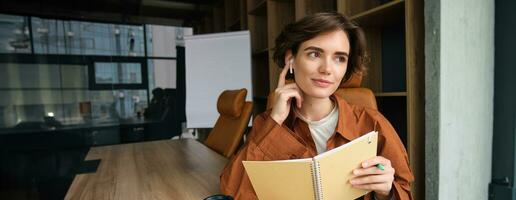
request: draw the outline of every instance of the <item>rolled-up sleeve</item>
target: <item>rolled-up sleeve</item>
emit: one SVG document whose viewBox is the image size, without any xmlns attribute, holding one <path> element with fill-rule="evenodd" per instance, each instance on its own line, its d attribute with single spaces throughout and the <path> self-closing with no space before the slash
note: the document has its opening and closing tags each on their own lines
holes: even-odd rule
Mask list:
<svg viewBox="0 0 516 200">
<path fill-rule="evenodd" d="M 289 159 L 295 157 L 299 157 L 307 151 L 306 147 L 295 138 L 289 129 L 279 124 L 271 118 L 268 113 L 263 113 L 254 119 L 253 126 L 246 143 L 240 151 L 235 155 L 224 169 L 221 175 L 221 190 L 224 194 L 233 196 L 237 200 L 257 199 L 256 195 L 243 166 L 242 161 L 247 160 L 274 160 Z"/>
</svg>

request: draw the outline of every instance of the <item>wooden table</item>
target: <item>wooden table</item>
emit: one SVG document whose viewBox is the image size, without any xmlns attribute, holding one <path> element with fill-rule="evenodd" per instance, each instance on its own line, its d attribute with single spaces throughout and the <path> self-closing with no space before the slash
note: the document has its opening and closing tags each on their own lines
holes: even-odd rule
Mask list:
<svg viewBox="0 0 516 200">
<path fill-rule="evenodd" d="M 98 147 L 91 148 L 85 160 L 102 159 L 96 172 L 88 174 L 80 174 L 76 176 L 66 195 L 65 199 L 175 199 L 185 200 L 192 199 L 198 200 L 211 195 L 219 193 L 219 175 L 226 163 L 227 159 L 193 139 L 183 139 L 179 140 L 167 140 Z"/>
</svg>

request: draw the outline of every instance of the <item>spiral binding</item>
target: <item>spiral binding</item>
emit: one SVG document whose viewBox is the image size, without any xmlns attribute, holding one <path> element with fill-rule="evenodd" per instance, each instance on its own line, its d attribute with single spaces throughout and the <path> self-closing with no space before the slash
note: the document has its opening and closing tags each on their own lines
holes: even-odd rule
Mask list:
<svg viewBox="0 0 516 200">
<path fill-rule="evenodd" d="M 318 195 L 317 186 L 317 179 L 316 181 L 317 177 L 315 176 L 317 176 L 314 171 L 315 169 L 315 160 L 313 160 L 311 167 L 311 173 L 313 181 L 313 186 L 314 196 L 314 200 L 317 200 Z"/>
<path fill-rule="evenodd" d="M 317 180 L 316 184 L 318 188 L 318 194 L 319 200 L 323 200 L 324 199 L 323 192 L 323 187 L 321 182 L 322 182 L 320 174 L 320 166 L 318 162 L 316 160 L 315 163 L 317 170 L 316 169 L 317 173 L 317 176 L 316 174 Z"/>
<path fill-rule="evenodd" d="M 317 200 L 323 200 L 323 194 L 320 173 L 320 166 L 318 162 L 314 159 L 312 159 L 312 163 L 311 172 L 313 180 L 314 194 L 314 199 Z"/>
</svg>

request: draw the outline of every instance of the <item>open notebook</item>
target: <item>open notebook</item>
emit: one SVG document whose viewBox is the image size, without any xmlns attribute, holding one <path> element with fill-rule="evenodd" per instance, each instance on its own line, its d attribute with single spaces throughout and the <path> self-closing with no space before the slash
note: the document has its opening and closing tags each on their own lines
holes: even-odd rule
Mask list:
<svg viewBox="0 0 516 200">
<path fill-rule="evenodd" d="M 374 131 L 362 136 L 348 143 L 318 155 L 312 158 L 287 160 L 267 161 L 243 161 L 244 166 L 259 200 L 283 200 L 287 199 L 308 200 L 355 199 L 368 193 L 369 191 L 352 188 L 349 180 L 354 176 L 351 171 L 360 167 L 360 163 L 377 155 L 377 150 L 378 132 Z"/>
</svg>

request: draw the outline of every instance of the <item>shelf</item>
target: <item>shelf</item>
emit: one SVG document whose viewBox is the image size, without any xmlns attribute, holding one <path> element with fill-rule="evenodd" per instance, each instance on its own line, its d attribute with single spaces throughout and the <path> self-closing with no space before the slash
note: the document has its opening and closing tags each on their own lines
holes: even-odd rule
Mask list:
<svg viewBox="0 0 516 200">
<path fill-rule="evenodd" d="M 360 13 L 355 15 L 351 17 L 351 20 L 357 22 L 359 26 L 364 27 L 368 27 L 372 26 L 379 27 L 402 22 L 404 18 L 404 14 L 405 2 L 404 0 L 396 0 L 391 2 L 390 2 L 374 8 Z"/>
<path fill-rule="evenodd" d="M 405 97 L 407 96 L 407 92 L 384 92 L 382 93 L 375 93 L 375 96 L 378 97 Z"/>
<path fill-rule="evenodd" d="M 257 15 L 264 16 L 268 13 L 267 12 L 266 0 L 261 0 L 263 1 L 258 2 L 253 8 L 249 10 L 248 14 L 253 15 Z"/>
<path fill-rule="evenodd" d="M 240 30 L 240 20 L 241 22 L 240 18 L 238 18 L 234 20 L 233 19 L 232 23 L 227 24 L 226 30 L 231 31 L 235 31 Z"/>
</svg>

